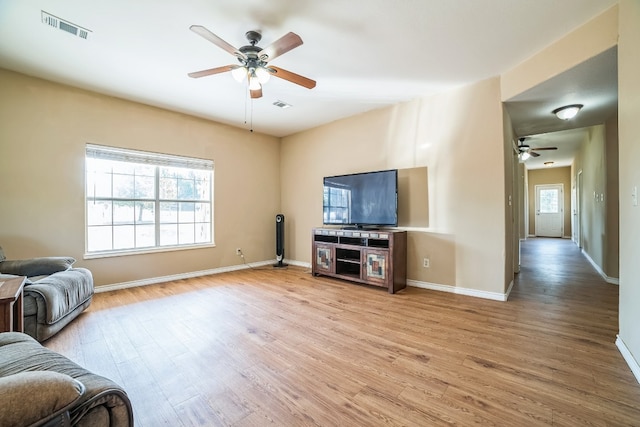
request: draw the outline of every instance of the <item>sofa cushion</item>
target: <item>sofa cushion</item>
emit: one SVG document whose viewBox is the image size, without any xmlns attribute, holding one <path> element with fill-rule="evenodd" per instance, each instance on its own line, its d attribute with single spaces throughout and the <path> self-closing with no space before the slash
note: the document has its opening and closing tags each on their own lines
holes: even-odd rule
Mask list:
<svg viewBox="0 0 640 427">
<path fill-rule="evenodd" d="M 34 276 L 49 275 L 62 271 L 68 270 L 77 261 L 71 257 L 41 257 L 22 260 L 5 260 L 0 263 L 0 272 L 4 274 L 12 274 L 30 277 Z"/>
<path fill-rule="evenodd" d="M 59 272 L 46 277 L 24 286 L 25 302 L 29 301 L 29 296 L 40 297 L 46 302 L 46 311 L 42 320 L 38 314 L 38 321 L 48 324 L 54 323 L 71 312 L 77 307 L 92 297 L 94 292 L 93 279 L 90 271 L 83 268 L 73 268 L 68 270 Z M 25 307 L 25 315 L 29 315 L 33 310 L 32 303 L 25 303 L 29 307 Z"/>
<path fill-rule="evenodd" d="M 33 371 L 29 372 L 21 372 L 0 378 L 0 419 L 4 427 L 33 425 L 38 422 L 45 422 L 56 417 L 61 413 L 66 411 L 81 398 L 85 390 L 84 385 L 66 374 L 47 371 Z"/>
</svg>

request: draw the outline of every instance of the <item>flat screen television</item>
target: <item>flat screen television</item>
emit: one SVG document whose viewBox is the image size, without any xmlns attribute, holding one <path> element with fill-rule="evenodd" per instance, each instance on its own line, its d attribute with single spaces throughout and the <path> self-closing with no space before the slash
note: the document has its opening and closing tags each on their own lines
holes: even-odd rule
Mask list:
<svg viewBox="0 0 640 427">
<path fill-rule="evenodd" d="M 323 225 L 340 225 L 359 228 L 382 226 L 397 226 L 397 170 L 389 170 L 325 177 L 323 179 Z"/>
</svg>

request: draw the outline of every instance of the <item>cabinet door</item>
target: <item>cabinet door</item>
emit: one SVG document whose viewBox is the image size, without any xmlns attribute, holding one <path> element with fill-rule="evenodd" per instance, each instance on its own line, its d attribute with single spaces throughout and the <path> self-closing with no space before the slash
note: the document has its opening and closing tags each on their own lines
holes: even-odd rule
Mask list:
<svg viewBox="0 0 640 427">
<path fill-rule="evenodd" d="M 314 273 L 335 273 L 335 264 L 334 259 L 333 246 L 317 243 L 314 246 L 314 257 L 313 261 Z"/>
<path fill-rule="evenodd" d="M 389 262 L 389 251 L 383 250 L 376 250 L 368 249 L 363 252 L 365 252 L 365 256 L 362 273 L 363 279 L 372 284 L 386 287 L 388 284 L 389 271 L 390 267 Z"/>
</svg>

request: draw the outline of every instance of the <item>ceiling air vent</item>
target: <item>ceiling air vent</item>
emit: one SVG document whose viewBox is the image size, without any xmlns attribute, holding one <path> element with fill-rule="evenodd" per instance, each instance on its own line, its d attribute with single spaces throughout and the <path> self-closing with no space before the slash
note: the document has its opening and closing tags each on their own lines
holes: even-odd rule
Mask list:
<svg viewBox="0 0 640 427">
<path fill-rule="evenodd" d="M 283 101 L 278 100 L 274 102 L 273 101 L 273 105 L 277 106 L 277 107 L 285 109 L 291 107 L 291 105 Z"/>
<path fill-rule="evenodd" d="M 44 11 L 41 11 L 42 21 L 43 23 L 52 27 L 56 28 L 83 39 L 87 39 L 89 34 L 92 31 L 69 22 L 57 17 Z"/>
</svg>

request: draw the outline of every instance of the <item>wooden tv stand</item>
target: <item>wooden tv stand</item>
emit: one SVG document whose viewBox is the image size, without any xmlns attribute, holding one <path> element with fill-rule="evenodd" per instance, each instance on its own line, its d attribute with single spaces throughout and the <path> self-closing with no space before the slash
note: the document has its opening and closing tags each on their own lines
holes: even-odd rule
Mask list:
<svg viewBox="0 0 640 427">
<path fill-rule="evenodd" d="M 313 228 L 312 233 L 312 275 L 324 275 L 385 288 L 392 294 L 406 287 L 406 275 L 407 235 L 406 231 L 384 230 L 348 230 L 333 228 Z"/>
</svg>

